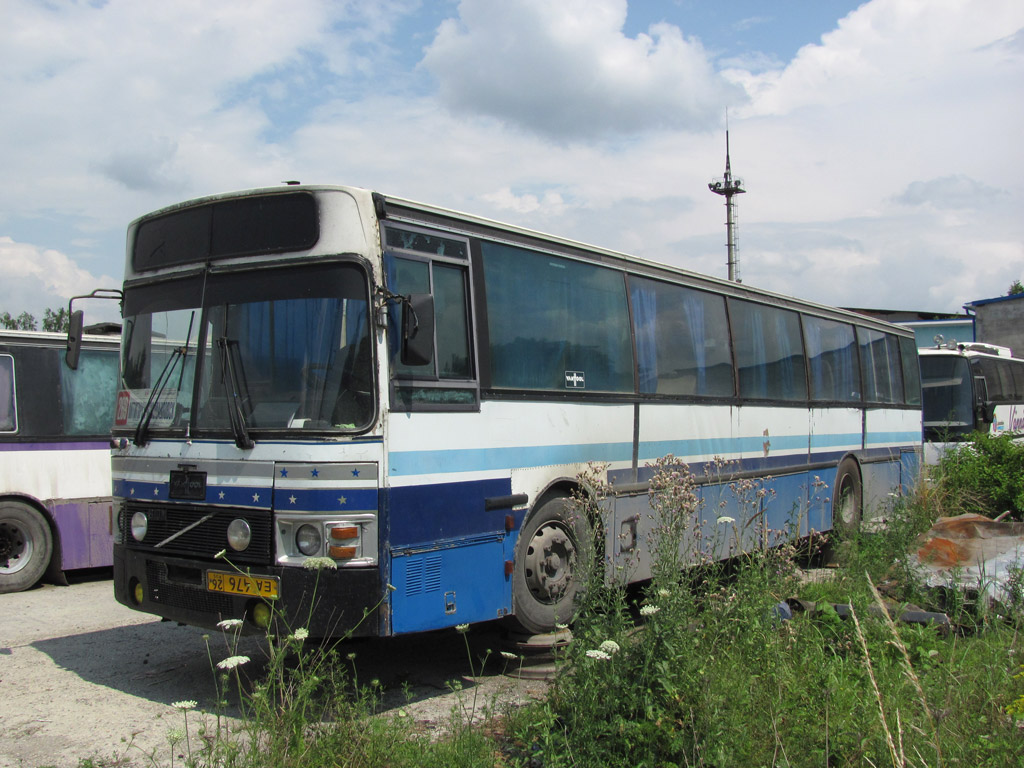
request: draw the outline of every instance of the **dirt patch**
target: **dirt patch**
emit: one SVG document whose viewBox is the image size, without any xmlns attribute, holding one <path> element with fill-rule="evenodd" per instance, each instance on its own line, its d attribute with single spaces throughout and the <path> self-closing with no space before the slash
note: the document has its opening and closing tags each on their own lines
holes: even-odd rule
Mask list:
<svg viewBox="0 0 1024 768">
<path fill-rule="evenodd" d="M 233 649 L 219 633 L 183 626 L 130 610 L 115 602 L 109 572 L 80 576 L 68 587 L 44 585 L 23 593 L 0 595 L 0 768 L 27 768 L 40 765 L 75 768 L 83 758 L 125 758 L 135 765 L 168 764 L 172 756 L 168 733 L 182 726 L 183 716 L 171 704 L 193 699 L 201 710 L 213 711 L 216 701 L 216 684 L 211 664 L 237 652 L 252 658 L 246 673 L 257 676 L 266 657 L 265 639 L 245 638 Z M 337 647 L 343 659 L 354 653 L 355 671 L 361 684 L 377 679 L 383 691 L 381 712 L 408 715 L 425 731 L 436 732 L 447 726 L 454 708 L 479 720 L 486 711 L 544 695 L 546 681 L 509 676 L 515 665 L 501 656 L 508 642 L 497 624 L 474 625 L 464 637 L 453 629 L 397 638 L 351 641 Z"/>
</svg>

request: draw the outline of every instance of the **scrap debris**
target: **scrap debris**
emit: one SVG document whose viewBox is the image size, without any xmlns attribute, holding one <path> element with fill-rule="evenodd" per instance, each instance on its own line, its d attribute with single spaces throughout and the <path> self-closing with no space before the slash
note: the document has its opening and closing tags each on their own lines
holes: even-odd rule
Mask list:
<svg viewBox="0 0 1024 768">
<path fill-rule="evenodd" d="M 1003 608 L 1015 606 L 1020 601 L 1024 575 L 1024 522 L 1004 522 L 1001 516 L 995 520 L 976 514 L 966 514 L 955 517 L 939 518 L 930 530 L 919 536 L 916 554 L 917 563 L 928 586 L 953 588 L 976 595 L 978 600 L 987 600 L 987 607 Z"/>
</svg>

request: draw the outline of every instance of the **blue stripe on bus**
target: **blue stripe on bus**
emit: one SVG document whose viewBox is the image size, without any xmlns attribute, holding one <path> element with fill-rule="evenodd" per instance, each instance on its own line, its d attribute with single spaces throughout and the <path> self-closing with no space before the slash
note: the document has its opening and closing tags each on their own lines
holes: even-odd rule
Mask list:
<svg viewBox="0 0 1024 768">
<path fill-rule="evenodd" d="M 479 471 L 498 471 L 552 465 L 592 462 L 632 462 L 632 442 L 613 443 L 412 451 L 394 451 L 389 453 L 389 476 L 410 476 Z M 853 434 L 815 435 L 811 444 L 807 435 L 758 436 L 737 438 L 705 438 L 653 441 L 642 441 L 639 445 L 639 458 L 644 461 L 671 454 L 678 457 L 762 453 L 768 441 L 769 453 L 788 452 L 790 460 L 795 450 L 805 457 L 815 448 L 860 445 L 860 433 Z M 913 444 L 921 439 L 916 432 L 868 433 L 869 443 L 879 442 Z"/>
<path fill-rule="evenodd" d="M 821 434 L 815 434 L 811 435 L 811 447 L 812 451 L 817 448 L 860 446 L 862 442 L 862 435 L 860 431 L 853 433 Z"/>
<path fill-rule="evenodd" d="M 603 462 L 630 461 L 632 457 L 632 443 L 602 443 L 598 444 L 583 444 L 467 449 L 409 451 L 398 451 L 389 453 L 389 474 L 393 476 L 444 474 L 455 472 L 505 470 L 549 465 L 578 463 L 592 461 Z"/>
<path fill-rule="evenodd" d="M 278 511 L 296 512 L 369 511 L 376 512 L 378 505 L 378 494 L 376 488 L 354 488 L 338 486 L 325 489 L 300 489 L 278 488 L 274 489 L 274 508 Z"/>
</svg>

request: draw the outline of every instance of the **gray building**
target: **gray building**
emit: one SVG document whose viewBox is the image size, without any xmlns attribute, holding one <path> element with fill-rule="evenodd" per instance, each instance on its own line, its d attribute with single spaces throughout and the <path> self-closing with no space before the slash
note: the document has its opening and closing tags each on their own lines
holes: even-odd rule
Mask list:
<svg viewBox="0 0 1024 768">
<path fill-rule="evenodd" d="M 994 298 L 977 300 L 964 305 L 965 310 L 974 315 L 976 341 L 1010 347 L 1015 357 L 1024 357 L 1024 294 L 1013 294 Z"/>
</svg>

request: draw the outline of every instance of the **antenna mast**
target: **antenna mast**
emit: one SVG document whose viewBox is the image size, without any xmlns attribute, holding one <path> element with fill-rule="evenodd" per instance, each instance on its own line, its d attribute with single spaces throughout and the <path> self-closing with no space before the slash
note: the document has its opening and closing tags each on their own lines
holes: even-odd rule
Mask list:
<svg viewBox="0 0 1024 768">
<path fill-rule="evenodd" d="M 741 179 L 732 177 L 729 150 L 729 132 L 727 127 L 726 134 L 726 154 L 725 173 L 723 178 L 713 180 L 708 186 L 711 192 L 725 197 L 725 203 L 727 214 L 727 244 L 728 254 L 727 263 L 728 277 L 730 281 L 741 282 L 735 233 L 736 227 L 733 198 L 736 194 L 746 193 Z"/>
</svg>

